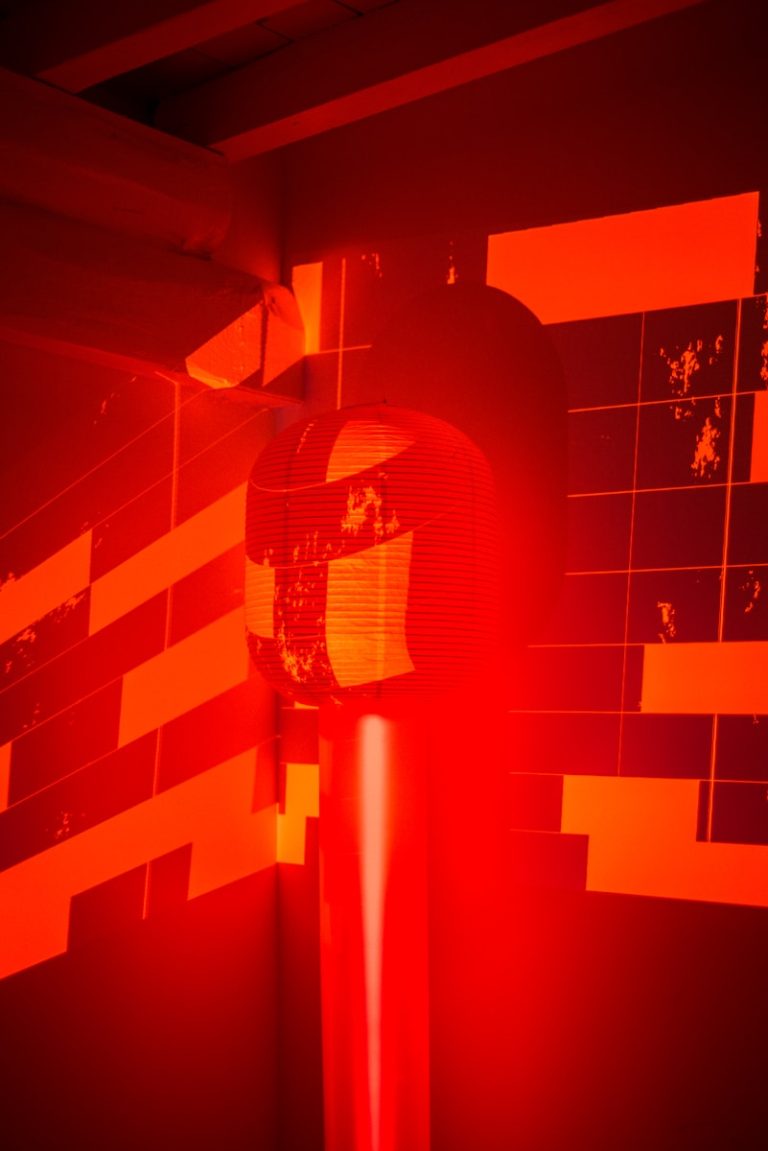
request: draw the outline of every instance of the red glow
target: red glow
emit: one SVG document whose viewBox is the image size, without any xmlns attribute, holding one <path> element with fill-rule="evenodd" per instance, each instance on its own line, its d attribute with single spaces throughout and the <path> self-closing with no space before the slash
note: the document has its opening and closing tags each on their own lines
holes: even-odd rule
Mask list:
<svg viewBox="0 0 768 1151">
<path fill-rule="evenodd" d="M 393 766 L 388 755 L 387 724 L 380 716 L 364 716 L 360 722 L 360 761 L 359 770 L 362 780 L 360 808 L 362 859 L 363 939 L 365 970 L 369 1104 L 370 1110 L 371 1151 L 380 1151 L 381 1142 L 382 1009 L 382 971 L 384 924 L 384 910 L 387 876 L 387 824 L 388 820 L 386 774 Z"/>
<path fill-rule="evenodd" d="M 327 1146 L 335 1151 L 398 1151 L 405 1147 L 419 1151 L 429 1146 L 429 1034 L 427 855 L 427 771 L 420 725 L 415 717 L 359 713 L 350 708 L 329 708 L 321 710 L 321 799 L 320 822 L 322 938 L 323 1056 Z"/>
</svg>

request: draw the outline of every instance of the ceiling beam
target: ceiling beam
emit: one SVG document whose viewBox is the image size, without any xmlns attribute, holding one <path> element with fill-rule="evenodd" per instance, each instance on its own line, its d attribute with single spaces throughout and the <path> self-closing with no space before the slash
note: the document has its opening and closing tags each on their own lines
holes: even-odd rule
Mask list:
<svg viewBox="0 0 768 1151">
<path fill-rule="evenodd" d="M 157 375 L 189 383 L 194 379 L 211 379 L 211 371 L 203 374 L 214 351 L 216 384 L 248 395 L 260 405 L 295 403 L 301 399 L 301 373 L 288 370 L 301 359 L 304 335 L 289 291 L 211 261 L 27 207 L 0 202 L 0 228 L 4 273 L 0 280 L 0 340 L 147 376 Z M 238 320 L 251 317 L 243 326 L 247 349 L 237 346 Z M 250 361 L 247 378 L 238 368 L 244 349 Z M 211 350 L 211 341 L 223 334 L 225 347 Z"/>
<path fill-rule="evenodd" d="M 44 80 L 69 92 L 79 92 L 116 76 L 273 15 L 295 4 L 294 0 L 170 0 L 42 0 L 32 5 L 21 5 L 0 23 L 0 64 Z"/>
<path fill-rule="evenodd" d="M 248 158 L 488 76 L 618 32 L 702 2 L 698 0 L 614 0 L 591 7 L 563 0 L 536 5 L 528 20 L 549 22 L 521 28 L 520 7 L 503 0 L 401 0 L 366 16 L 291 45 L 260 60 L 160 103 L 156 117 L 156 126 L 194 142 L 216 148 L 232 162 Z"/>
<path fill-rule="evenodd" d="M 0 69 L 0 198 L 36 206 L 61 215 L 201 254 L 211 254 L 225 237 L 232 221 L 233 177 L 225 160 L 220 156 L 114 114 L 34 80 Z"/>
</svg>

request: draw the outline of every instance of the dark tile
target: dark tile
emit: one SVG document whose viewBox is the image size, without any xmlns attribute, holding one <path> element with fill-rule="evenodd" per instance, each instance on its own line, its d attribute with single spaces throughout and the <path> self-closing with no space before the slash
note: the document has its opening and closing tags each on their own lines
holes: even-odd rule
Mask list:
<svg viewBox="0 0 768 1151">
<path fill-rule="evenodd" d="M 339 349 L 341 336 L 342 258 L 341 254 L 327 254 L 322 261 L 322 278 L 319 351 L 323 351 Z M 344 273 L 344 284 L 346 296 L 346 267 Z M 354 273 L 357 269 L 349 269 Z"/>
<path fill-rule="evenodd" d="M 9 803 L 16 802 L 85 765 L 113 751 L 117 745 L 121 692 L 121 682 L 118 680 L 22 735 L 12 745 Z"/>
<path fill-rule="evenodd" d="M 171 591 L 171 624 L 170 643 L 174 644 L 243 604 L 244 598 L 245 547 L 241 543 L 201 567 L 174 585 Z"/>
<path fill-rule="evenodd" d="M 170 526 L 172 479 L 169 475 L 138 494 L 135 498 L 100 522 L 93 529 L 91 580 L 97 579 L 168 532 Z"/>
<path fill-rule="evenodd" d="M 712 641 L 717 640 L 720 594 L 720 569 L 694 570 L 668 570 L 633 572 L 630 577 L 629 641 L 638 643 Z"/>
<path fill-rule="evenodd" d="M 565 575 L 558 599 L 548 625 L 538 639 L 542 643 L 622 643 L 624 638 L 627 601 L 628 575 L 624 573 Z"/>
<path fill-rule="evenodd" d="M 393 314 L 402 308 L 405 298 L 411 298 L 415 307 L 421 294 L 451 281 L 485 283 L 487 238 L 479 234 L 459 233 L 453 236 L 433 235 L 412 236 L 405 239 L 385 239 L 373 249 L 345 253 L 345 285 L 344 345 L 352 347 L 375 342 L 379 331 Z M 336 261 L 340 258 L 335 256 L 329 271 L 328 329 L 323 332 L 329 342 L 321 346 L 338 347 L 338 312 L 336 302 L 340 293 L 340 280 L 336 282 Z M 322 306 L 326 307 L 325 286 Z"/>
<path fill-rule="evenodd" d="M 5 868 L 57 844 L 151 797 L 154 770 L 156 734 L 153 732 L 79 770 L 0 813 L 0 868 Z"/>
<path fill-rule="evenodd" d="M 315 763 L 319 761 L 319 746 L 318 713 L 316 708 L 302 708 L 283 706 L 279 711 L 280 758 L 282 762 Z"/>
<path fill-rule="evenodd" d="M 640 339 L 642 318 L 639 314 L 548 325 L 547 332 L 557 351 L 565 373 L 569 408 L 594 407 L 636 402 L 638 395 L 640 355 Z"/>
<path fill-rule="evenodd" d="M 275 724 L 275 702 L 273 693 L 258 679 L 252 678 L 177 718 L 162 729 L 159 771 L 159 790 L 164 791 L 236 755 L 249 750 L 273 736 Z"/>
<path fill-rule="evenodd" d="M 735 339 L 736 303 L 729 301 L 653 312 L 646 315 L 644 336 L 641 393 L 643 400 L 681 400 L 695 396 L 728 394 L 732 387 L 733 363 Z"/>
<path fill-rule="evenodd" d="M 531 648 L 525 653 L 523 679 L 515 706 L 527 710 L 618 710 L 621 705 L 623 650 L 617 647 L 552 647 L 548 648 Z"/>
<path fill-rule="evenodd" d="M 85 639 L 88 633 L 90 591 L 86 589 L 41 618 L 35 621 L 0 646 L 0 675 L 4 691 L 22 677 L 27 676 L 71 647 Z"/>
<path fill-rule="evenodd" d="M 170 474 L 172 465 L 172 420 L 166 419 L 155 424 L 89 471 L 85 471 L 77 484 L 65 491 L 30 521 L 14 532 L 10 542 L 10 554 L 15 554 L 20 570 L 28 570 L 91 527 L 97 529 L 107 518 L 119 516 L 121 510 L 129 507 L 138 494 L 159 484 Z"/>
<path fill-rule="evenodd" d="M 520 887 L 553 889 L 584 890 L 586 886 L 588 836 L 536 831 L 515 830 L 510 832 L 509 876 L 512 884 Z"/>
<path fill-rule="evenodd" d="M 255 409 L 247 402 L 238 403 L 220 392 L 212 391 L 201 396 L 201 401 L 182 411 L 181 448 L 181 465 L 178 477 L 177 522 L 181 522 L 203 509 L 247 480 L 256 459 L 271 437 L 273 429 L 273 416 L 269 409 Z"/>
<path fill-rule="evenodd" d="M 160 652 L 164 641 L 166 598 L 163 592 L 71 648 L 28 677 L 0 695 L 0 741 L 4 742 L 31 728 L 116 679 L 127 671 Z"/>
<path fill-rule="evenodd" d="M 567 543 L 566 570 L 573 572 L 619 571 L 628 569 L 632 498 L 627 495 L 589 496 L 572 498 L 568 500 Z"/>
<path fill-rule="evenodd" d="M 768 845 L 768 787 L 765 783 L 719 782 L 714 785 L 712 801 L 712 841 L 724 842 Z"/>
<path fill-rule="evenodd" d="M 555 774 L 524 774 L 513 772 L 507 778 L 506 795 L 509 827 L 521 830 L 559 831 L 561 826 L 563 777 Z"/>
<path fill-rule="evenodd" d="M 84 946 L 89 946 L 140 922 L 143 917 L 147 866 L 142 865 L 72 897 L 70 908 L 68 950 L 74 950 Z"/>
<path fill-rule="evenodd" d="M 716 397 L 669 404 L 646 404 L 641 406 L 638 448 L 637 488 L 655 488 L 725 482 L 728 472 L 731 406 L 730 398 Z"/>
<path fill-rule="evenodd" d="M 742 301 L 738 382 L 738 391 L 764 391 L 768 386 L 768 295 L 762 295 Z"/>
<path fill-rule="evenodd" d="M 698 794 L 696 837 L 697 841 L 707 842 L 709 838 L 709 828 L 713 785 L 710 780 L 702 780 L 699 785 Z"/>
<path fill-rule="evenodd" d="M 749 482 L 751 478 L 752 450 L 755 404 L 755 398 L 753 394 L 737 396 L 733 433 L 731 477 L 732 481 L 738 483 Z"/>
<path fill-rule="evenodd" d="M 192 852 L 192 845 L 188 844 L 150 861 L 148 866 L 147 889 L 147 917 L 163 915 L 176 910 L 187 902 L 189 889 L 189 880 Z"/>
<path fill-rule="evenodd" d="M 568 420 L 568 493 L 623 491 L 632 489 L 635 440 L 636 408 L 623 408 L 608 408 L 570 413 Z"/>
<path fill-rule="evenodd" d="M 164 380 L 132 378 L 126 373 L 39 351 L 5 344 L 2 351 L 4 382 L 10 402 L 4 405 L 3 429 L 9 449 L 0 463 L 0 469 L 13 474 L 14 482 L 3 485 L 4 498 L 0 510 L 0 532 L 5 533 L 13 524 L 51 500 L 58 504 L 64 490 L 78 485 L 83 477 L 123 450 L 172 410 L 173 389 Z"/>
<path fill-rule="evenodd" d="M 626 775 L 666 778 L 707 778 L 710 772 L 712 716 L 629 714 L 624 717 L 621 747 L 620 772 Z"/>
<path fill-rule="evenodd" d="M 735 485 L 731 493 L 728 559 L 730 564 L 756 565 L 768 562 L 768 483 Z"/>
<path fill-rule="evenodd" d="M 768 640 L 768 566 L 727 568 L 724 634 L 725 640 Z"/>
<path fill-rule="evenodd" d="M 715 773 L 718 779 L 768 781 L 768 716 L 760 715 L 749 716 L 723 715 L 718 717 L 716 748 Z"/>
<path fill-rule="evenodd" d="M 724 514 L 725 508 L 725 487 L 697 490 L 671 490 L 656 492 L 641 492 L 637 494 L 632 554 L 632 568 L 655 568 L 693 566 L 713 566 L 722 563 Z"/>
<path fill-rule="evenodd" d="M 279 773 L 278 746 L 278 740 L 276 736 L 269 736 L 257 745 L 255 759 L 256 757 L 252 810 L 257 811 L 277 803 L 279 798 L 278 779 Z"/>
<path fill-rule="evenodd" d="M 642 645 L 630 645 L 625 648 L 625 656 L 622 707 L 626 712 L 632 712 L 639 711 L 641 703 L 643 672 L 644 649 Z"/>
<path fill-rule="evenodd" d="M 619 714 L 603 714 L 514 712 L 509 715 L 504 745 L 505 762 L 511 771 L 532 772 L 550 772 L 558 774 L 615 774 L 618 766 Z"/>
</svg>

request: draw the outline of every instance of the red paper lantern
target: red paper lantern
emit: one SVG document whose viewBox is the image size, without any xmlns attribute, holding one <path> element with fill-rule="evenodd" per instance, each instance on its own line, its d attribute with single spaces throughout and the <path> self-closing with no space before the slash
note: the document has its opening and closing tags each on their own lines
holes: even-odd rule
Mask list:
<svg viewBox="0 0 768 1151">
<path fill-rule="evenodd" d="M 464 434 L 442 420 L 423 413 L 379 404 L 345 409 L 293 425 L 276 437 L 256 462 L 248 485 L 246 603 L 249 646 L 257 667 L 274 687 L 296 700 L 311 703 L 370 696 L 385 697 L 441 693 L 480 678 L 497 645 L 499 621 L 498 528 L 493 480 L 486 458 Z"/>
</svg>

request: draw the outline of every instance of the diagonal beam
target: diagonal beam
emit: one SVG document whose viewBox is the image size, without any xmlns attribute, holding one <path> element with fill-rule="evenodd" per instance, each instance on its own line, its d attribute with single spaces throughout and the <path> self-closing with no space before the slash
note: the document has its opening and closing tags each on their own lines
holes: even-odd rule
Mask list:
<svg viewBox="0 0 768 1151">
<path fill-rule="evenodd" d="M 576 0 L 552 0 L 521 17 L 519 5 L 500 0 L 401 0 L 366 16 L 294 44 L 256 62 L 160 103 L 156 118 L 157 126 L 191 141 L 218 149 L 231 161 L 242 160 L 488 76 L 621 31 L 702 2 L 698 0 L 614 0 L 588 8 Z M 532 20 L 547 21 L 531 27 Z"/>
<path fill-rule="evenodd" d="M 294 5 L 295 0 L 167 0 L 42 0 L 34 5 L 20 6 L 3 21 L 0 64 L 39 78 L 71 92 L 78 92 L 111 78 L 273 15 Z"/>
<path fill-rule="evenodd" d="M 230 387 L 260 405 L 281 405 L 300 401 L 300 372 L 288 371 L 300 359 L 303 336 L 298 319 L 292 315 L 288 290 L 223 265 L 32 208 L 0 202 L 0 234 L 3 248 L 4 274 L 0 279 L 0 338 L 10 342 L 148 376 L 158 375 L 188 383 L 198 378 L 193 361 L 202 346 L 257 309 L 262 315 L 258 348 L 240 349 L 235 340 L 228 360 L 235 369 L 243 351 L 259 353 L 248 380 L 236 373 L 216 380 L 216 385 Z"/>
</svg>

